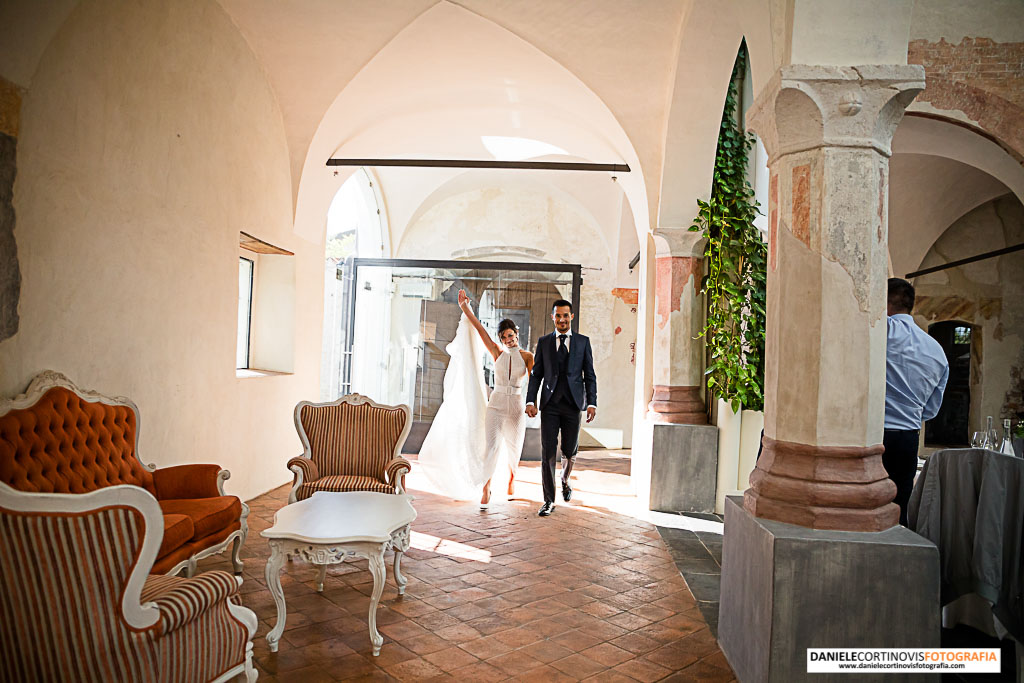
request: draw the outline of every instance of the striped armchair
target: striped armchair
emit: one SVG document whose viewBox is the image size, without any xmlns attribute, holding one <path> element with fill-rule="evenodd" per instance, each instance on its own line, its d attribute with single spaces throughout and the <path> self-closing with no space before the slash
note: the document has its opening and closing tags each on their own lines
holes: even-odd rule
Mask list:
<svg viewBox="0 0 1024 683">
<path fill-rule="evenodd" d="M 299 402 L 294 411 L 294 422 L 304 449 L 303 455 L 290 459 L 287 466 L 294 474 L 293 486 L 289 494 L 289 504 L 307 498 L 317 491 L 367 491 L 404 494 L 404 475 L 411 467 L 409 461 L 399 455 L 411 428 L 411 411 L 407 405 L 390 406 L 377 403 L 360 394 L 350 394 L 330 403 Z"/>
<path fill-rule="evenodd" d="M 28 493 L 0 484 L 0 679 L 22 681 L 155 681 L 185 683 L 228 680 L 244 674 L 250 683 L 257 677 L 252 661 L 252 642 L 258 621 L 254 612 L 235 603 L 242 579 L 224 571 L 211 571 L 193 578 L 151 574 L 162 541 L 164 521 L 157 499 L 143 488 L 129 485 L 110 486 L 85 494 Z"/>
</svg>

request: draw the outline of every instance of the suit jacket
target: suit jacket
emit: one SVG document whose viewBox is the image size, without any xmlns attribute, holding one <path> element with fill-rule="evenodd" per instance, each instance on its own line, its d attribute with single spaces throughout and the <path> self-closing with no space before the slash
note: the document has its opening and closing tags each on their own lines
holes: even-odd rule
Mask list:
<svg viewBox="0 0 1024 683">
<path fill-rule="evenodd" d="M 568 383 L 571 395 L 579 410 L 584 411 L 588 405 L 597 406 L 597 383 L 593 363 L 592 348 L 588 337 L 574 333 L 570 338 L 569 344 Z M 554 391 L 558 376 L 557 343 L 557 333 L 550 333 L 539 339 L 529 383 L 526 403 L 532 403 L 542 410 Z M 540 390 L 540 401 L 536 400 Z"/>
</svg>

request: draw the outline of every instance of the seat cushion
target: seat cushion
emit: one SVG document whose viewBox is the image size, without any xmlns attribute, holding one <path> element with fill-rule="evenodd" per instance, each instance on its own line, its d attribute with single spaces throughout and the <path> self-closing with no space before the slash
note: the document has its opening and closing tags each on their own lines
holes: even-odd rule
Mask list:
<svg viewBox="0 0 1024 683">
<path fill-rule="evenodd" d="M 163 518 L 164 526 L 164 531 L 157 557 L 163 557 L 168 553 L 188 543 L 193 537 L 195 531 L 193 521 L 185 514 L 164 514 Z"/>
<path fill-rule="evenodd" d="M 310 497 L 314 493 L 318 491 L 343 492 L 348 491 L 366 491 L 386 493 L 395 493 L 394 487 L 373 477 L 356 475 L 331 475 L 323 477 L 312 482 L 302 484 L 296 493 L 297 499 L 304 499 Z"/>
<path fill-rule="evenodd" d="M 237 521 L 231 525 L 211 535 L 195 541 L 191 541 L 158 558 L 151 569 L 151 574 L 164 574 L 199 552 L 217 545 L 225 540 L 233 533 L 240 529 L 241 523 Z"/>
<path fill-rule="evenodd" d="M 164 514 L 178 514 L 188 516 L 194 526 L 193 533 L 190 540 L 198 540 L 216 532 L 238 521 L 241 515 L 241 502 L 236 496 L 219 496 L 210 498 L 160 500 L 159 504 Z"/>
</svg>

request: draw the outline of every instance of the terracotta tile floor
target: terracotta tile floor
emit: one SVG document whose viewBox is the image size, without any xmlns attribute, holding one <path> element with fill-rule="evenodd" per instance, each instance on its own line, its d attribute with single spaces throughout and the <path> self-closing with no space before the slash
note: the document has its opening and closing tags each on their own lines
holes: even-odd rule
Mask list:
<svg viewBox="0 0 1024 683">
<path fill-rule="evenodd" d="M 286 503 L 287 485 L 250 501 L 250 535 L 244 550 L 243 602 L 261 618 L 254 650 L 261 681 L 410 680 L 498 681 L 503 680 L 558 681 L 733 681 L 733 676 L 655 526 L 609 510 L 602 503 L 607 497 L 629 497 L 628 459 L 581 453 L 573 478 L 576 493 L 571 504 L 558 506 L 550 518 L 536 517 L 540 492 L 538 463 L 522 463 L 516 498 L 494 504 L 489 511 L 434 495 L 411 473 L 408 484 L 415 496 L 418 519 L 413 524 L 413 545 L 401 566 L 409 581 L 405 597 L 398 597 L 391 568 L 378 612 L 378 628 L 386 640 L 379 657 L 372 657 L 366 622 L 372 580 L 363 560 L 329 567 L 323 593 L 314 591 L 315 570 L 299 560 L 288 565 L 281 576 L 288 607 L 287 625 L 278 653 L 270 653 L 264 640 L 275 619 L 275 605 L 263 578 L 269 548 L 258 532 L 272 524 L 274 512 Z M 200 570 L 229 567 L 224 558 L 201 561 Z"/>
</svg>

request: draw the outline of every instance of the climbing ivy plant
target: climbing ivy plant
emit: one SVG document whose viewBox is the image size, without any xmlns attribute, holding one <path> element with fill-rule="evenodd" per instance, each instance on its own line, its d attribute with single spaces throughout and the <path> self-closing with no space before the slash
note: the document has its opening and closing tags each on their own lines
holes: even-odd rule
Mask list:
<svg viewBox="0 0 1024 683">
<path fill-rule="evenodd" d="M 703 332 L 708 344 L 709 360 L 706 375 L 707 386 L 737 412 L 742 408 L 763 410 L 763 400 L 767 248 L 753 222 L 758 212 L 753 191 L 746 178 L 748 154 L 754 144 L 754 136 L 742 130 L 737 120 L 738 86 L 746 69 L 746 50 L 743 46 L 735 63 L 721 121 L 710 201 L 698 200 L 699 213 L 688 230 L 703 233 L 707 240 L 704 254 L 707 260 L 707 272 L 702 284 L 708 307 L 706 327 Z"/>
</svg>

